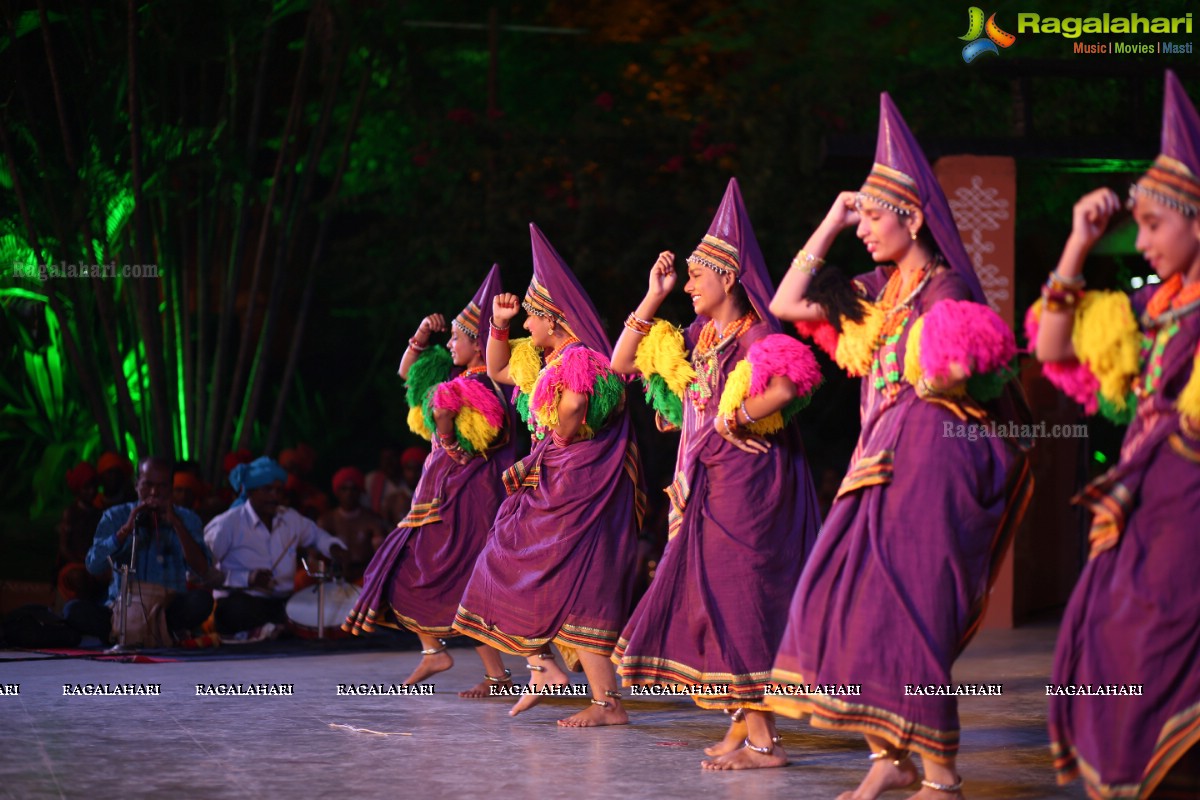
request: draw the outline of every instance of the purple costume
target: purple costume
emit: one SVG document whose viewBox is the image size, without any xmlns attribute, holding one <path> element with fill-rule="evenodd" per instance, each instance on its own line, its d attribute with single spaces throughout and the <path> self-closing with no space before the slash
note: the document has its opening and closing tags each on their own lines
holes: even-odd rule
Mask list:
<svg viewBox="0 0 1200 800">
<path fill-rule="evenodd" d="M 951 683 L 951 665 L 976 629 L 995 565 L 1031 491 L 1023 450 L 1007 439 L 946 436 L 946 428 L 996 417 L 973 402 L 939 397 L 922 398 L 900 375 L 913 325 L 940 301 L 985 300 L 944 198 L 924 157 L 890 98 L 884 93 L 875 166 L 861 192 L 879 205 L 920 209 L 949 269 L 929 272 L 906 303 L 883 304 L 884 289 L 895 268 L 880 268 L 854 281 L 861 296 L 903 320 L 877 340 L 874 364 L 862 387 L 860 436 L 846 475 L 797 588 L 772 677 L 784 693 L 767 697 L 772 709 L 794 717 L 810 712 L 814 726 L 878 736 L 894 747 L 944 762 L 956 754 L 960 736 L 955 697 L 905 694 L 906 685 L 945 686 Z M 997 422 L 1009 421 L 1007 407 Z"/>
<path fill-rule="evenodd" d="M 644 507 L 635 442 L 624 404 L 624 386 L 608 365 L 609 346 L 593 305 L 564 262 L 536 226 L 531 225 L 534 279 L 526 299 L 527 311 L 552 318 L 578 340 L 549 355 L 531 399 L 531 426 L 536 430 L 532 453 L 507 472 L 503 482 L 510 495 L 501 505 L 493 528 L 461 600 L 454 624 L 457 630 L 505 652 L 531 656 L 551 641 L 558 646 L 570 668 L 578 668 L 577 649 L 609 655 L 629 611 L 635 569 L 639 515 Z M 580 438 L 564 446 L 555 442 L 539 413 L 557 415 L 558 393 L 565 387 L 589 396 L 587 425 Z"/>
<path fill-rule="evenodd" d="M 764 454 L 747 453 L 726 441 L 713 429 L 719 402 L 735 367 L 747 359 L 753 346 L 779 331 L 779 322 L 766 311 L 772 288 L 735 179 L 731 181 L 704 243 L 723 246 L 755 311 L 744 332 L 719 344 L 708 402 L 698 402 L 692 391 L 682 399 L 682 431 L 673 484 L 667 491 L 670 502 L 670 539 L 649 589 L 626 626 L 613 658 L 625 685 L 672 684 L 696 687 L 695 703 L 706 708 L 763 708 L 763 691 L 786 618 L 788 603 L 820 524 L 816 495 L 797 427 L 793 423 L 766 437 L 773 446 Z M 698 373 L 705 371 L 697 356 L 697 340 L 709 318 L 700 316 L 684 333 L 684 344 Z M 782 346 L 805 347 L 790 339 Z M 813 360 L 814 380 L 820 378 Z M 804 395 L 813 387 L 801 386 Z"/>
<path fill-rule="evenodd" d="M 1196 746 L 1200 737 L 1200 585 L 1193 570 L 1200 526 L 1200 415 L 1196 359 L 1200 342 L 1200 300 L 1196 292 L 1173 281 L 1139 291 L 1130 299 L 1147 341 L 1136 383 L 1137 405 L 1116 466 L 1094 482 L 1077 499 L 1093 511 L 1092 554 L 1074 590 L 1061 625 L 1054 666 L 1049 715 L 1050 737 L 1060 784 L 1082 776 L 1090 798 L 1131 798 L 1200 796 Z M 1169 206 L 1190 208 L 1193 218 L 1200 206 L 1200 119 L 1173 73 L 1167 72 L 1161 155 L 1134 190 Z M 1182 399 L 1190 380 L 1191 404 Z"/>
<path fill-rule="evenodd" d="M 413 496 L 411 510 L 386 539 L 365 571 L 363 588 L 356 606 L 342 627 L 355 634 L 373 631 L 378 624 L 438 636 L 454 634 L 451 625 L 460 599 L 504 495 L 501 475 L 515 460 L 511 428 L 506 424 L 489 448 L 459 465 L 436 440 Z M 453 322 L 460 331 L 478 336 L 481 309 L 491 309 L 493 297 L 502 291 L 498 267 L 494 265 L 470 304 Z M 471 381 L 486 395 L 494 395 L 495 405 L 507 421 L 507 400 L 485 373 L 462 374 L 455 381 Z M 427 390 L 430 394 L 454 381 Z M 410 370 L 410 382 L 416 378 Z"/>
</svg>

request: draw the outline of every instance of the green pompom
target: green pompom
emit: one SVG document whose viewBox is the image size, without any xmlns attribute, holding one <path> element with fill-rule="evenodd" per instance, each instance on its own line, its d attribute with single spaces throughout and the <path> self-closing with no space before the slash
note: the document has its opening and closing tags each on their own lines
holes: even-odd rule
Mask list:
<svg viewBox="0 0 1200 800">
<path fill-rule="evenodd" d="M 652 374 L 648 378 L 644 377 L 642 379 L 647 401 L 658 414 L 676 428 L 682 427 L 683 412 L 681 398 L 671 391 L 664 378 L 658 374 Z"/>
<path fill-rule="evenodd" d="M 973 375 L 967 380 L 967 392 L 976 402 L 987 403 L 999 397 L 1003 392 L 1005 384 L 1016 377 L 1019 368 L 1015 358 L 1009 365 L 992 372 Z"/>
<path fill-rule="evenodd" d="M 1126 399 L 1125 409 L 1119 409 L 1101 394 L 1097 393 L 1099 409 L 1101 415 L 1116 425 L 1127 425 L 1133 420 L 1136 410 L 1136 396 L 1131 392 Z"/>
<path fill-rule="evenodd" d="M 516 397 L 514 405 L 522 421 L 528 425 L 530 420 L 530 395 L 523 392 L 518 391 Z"/>
<path fill-rule="evenodd" d="M 406 379 L 406 400 L 410 408 L 421 407 L 430 430 L 434 430 L 430 422 L 431 417 L 425 407 L 427 399 L 433 388 L 449 379 L 452 366 L 452 359 L 448 349 L 441 347 L 431 347 L 422 353 L 410 367 Z"/>
<path fill-rule="evenodd" d="M 611 415 L 620 405 L 624 392 L 624 385 L 620 378 L 611 372 L 598 377 L 595 381 L 588 405 L 586 421 L 593 431 L 599 431 L 608 422 Z"/>
</svg>

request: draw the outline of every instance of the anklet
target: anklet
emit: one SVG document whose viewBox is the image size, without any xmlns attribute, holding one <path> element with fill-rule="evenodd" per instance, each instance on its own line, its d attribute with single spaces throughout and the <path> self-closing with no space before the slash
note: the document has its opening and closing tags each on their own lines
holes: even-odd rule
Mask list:
<svg viewBox="0 0 1200 800">
<path fill-rule="evenodd" d="M 921 785 L 925 787 L 930 788 L 936 791 L 948 793 L 960 793 L 963 784 L 960 777 L 957 782 L 953 784 L 942 784 L 926 779 L 921 781 Z"/>
<path fill-rule="evenodd" d="M 624 697 L 620 691 L 612 690 L 606 690 L 604 693 L 606 697 L 614 698 L 618 700 Z M 592 704 L 607 708 L 612 707 L 614 704 L 606 700 L 590 699 Z"/>
<path fill-rule="evenodd" d="M 533 665 L 527 663 L 526 666 L 529 670 L 536 672 L 545 672 L 547 671 L 545 667 L 538 665 Z"/>
<path fill-rule="evenodd" d="M 763 755 L 767 755 L 773 752 L 774 748 L 774 741 L 771 746 L 763 747 L 754 746 L 747 737 L 744 741 L 744 747 Z"/>
<path fill-rule="evenodd" d="M 893 751 L 886 748 L 878 752 L 873 752 L 869 754 L 869 760 L 874 761 L 891 758 L 893 766 L 900 767 L 902 763 L 908 760 L 910 756 L 909 751 L 903 750 Z"/>
<path fill-rule="evenodd" d="M 725 713 L 730 716 L 732 722 L 737 723 L 743 721 L 745 716 L 744 709 L 740 707 L 733 710 L 726 710 Z"/>
<path fill-rule="evenodd" d="M 497 677 L 492 676 L 485 673 L 484 676 L 487 681 L 494 683 L 504 683 L 511 682 L 511 671 L 506 668 L 503 671 L 503 676 Z"/>
<path fill-rule="evenodd" d="M 447 645 L 445 640 L 439 638 L 438 641 L 441 646 L 439 648 L 429 649 L 424 649 L 420 651 L 422 655 L 433 655 L 441 653 L 447 649 Z"/>
</svg>

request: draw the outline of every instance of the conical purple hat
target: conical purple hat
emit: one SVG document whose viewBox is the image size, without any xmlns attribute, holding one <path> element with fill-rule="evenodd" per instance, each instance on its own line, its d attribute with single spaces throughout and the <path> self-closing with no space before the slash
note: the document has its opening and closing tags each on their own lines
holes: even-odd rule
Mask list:
<svg viewBox="0 0 1200 800">
<path fill-rule="evenodd" d="M 731 178 L 719 207 L 705 237 L 687 261 L 718 270 L 734 272 L 758 316 L 776 332 L 782 330 L 779 321 L 769 313 L 768 308 L 774 289 L 747 213 L 736 178 Z"/>
<path fill-rule="evenodd" d="M 975 301 L 982 303 L 986 301 L 981 285 L 966 252 L 946 198 L 924 154 L 888 93 L 881 93 L 880 112 L 875 164 L 859 193 L 900 214 L 906 214 L 919 207 L 924 216 L 925 222 L 947 264 L 965 280 Z"/>
<path fill-rule="evenodd" d="M 575 276 L 538 227 L 530 223 L 534 279 L 526 296 L 524 305 L 527 312 L 554 318 L 586 346 L 607 356 L 613 349 L 601 325 L 597 310 Z"/>
<path fill-rule="evenodd" d="M 494 297 L 502 292 L 499 268 L 498 264 L 493 264 L 483 283 L 480 285 L 471 301 L 453 321 L 453 325 L 464 332 L 473 339 L 477 339 L 479 335 L 480 321 L 484 314 L 490 314 Z"/>
<path fill-rule="evenodd" d="M 1200 117 L 1174 72 L 1167 69 L 1165 77 L 1160 153 L 1150 168 L 1131 189 L 1131 198 L 1142 192 L 1188 216 L 1194 216 L 1200 209 L 1200 156 Z"/>
</svg>

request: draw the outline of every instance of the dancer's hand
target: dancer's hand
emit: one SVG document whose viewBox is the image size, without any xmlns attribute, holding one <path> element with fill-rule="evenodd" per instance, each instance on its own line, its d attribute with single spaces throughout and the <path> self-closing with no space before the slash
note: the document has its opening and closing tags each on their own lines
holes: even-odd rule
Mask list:
<svg viewBox="0 0 1200 800">
<path fill-rule="evenodd" d="M 516 315 L 520 307 L 520 300 L 515 294 L 509 293 L 504 293 L 494 297 L 492 313 L 493 320 L 500 327 L 506 327 Z"/>
<path fill-rule="evenodd" d="M 436 313 L 425 317 L 421 322 L 414 336 L 417 341 L 422 344 L 427 344 L 432 333 L 439 332 L 444 332 L 447 328 L 444 316 Z"/>
<path fill-rule="evenodd" d="M 751 435 L 742 436 L 736 424 L 724 416 L 717 416 L 714 420 L 714 428 L 722 438 L 742 451 L 754 454 L 764 454 L 772 447 L 771 443 L 760 437 Z"/>
<path fill-rule="evenodd" d="M 647 298 L 661 301 L 675 288 L 677 276 L 674 266 L 675 254 L 669 251 L 663 251 L 658 257 L 650 272 Z"/>
<path fill-rule="evenodd" d="M 1090 249 L 1104 234 L 1111 219 L 1121 208 L 1121 203 L 1117 194 L 1109 188 L 1100 188 L 1085 195 L 1074 205 L 1072 217 L 1072 228 L 1071 237 L 1077 245 Z"/>
<path fill-rule="evenodd" d="M 849 191 L 839 193 L 823 221 L 822 226 L 831 228 L 835 231 L 839 231 L 848 227 L 854 227 L 858 225 L 861 217 L 856 207 L 857 193 Z"/>
</svg>

